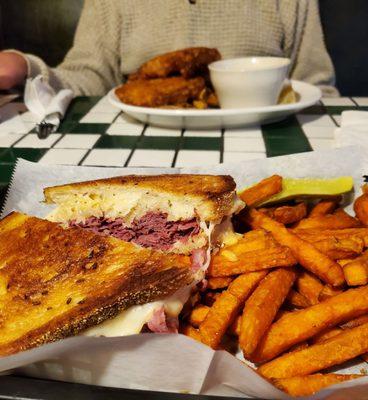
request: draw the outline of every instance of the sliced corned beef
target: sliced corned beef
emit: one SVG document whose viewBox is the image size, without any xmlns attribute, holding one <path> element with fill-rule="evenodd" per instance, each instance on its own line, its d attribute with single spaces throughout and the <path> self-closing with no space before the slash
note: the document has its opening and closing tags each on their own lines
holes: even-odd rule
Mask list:
<svg viewBox="0 0 368 400">
<path fill-rule="evenodd" d="M 144 247 L 149 247 L 162 250 L 169 250 L 176 241 L 186 241 L 192 236 L 198 234 L 200 230 L 199 224 L 195 218 L 189 220 L 169 221 L 167 213 L 153 212 L 149 212 L 137 220 L 135 218 L 130 226 L 125 225 L 121 218 L 114 219 L 102 217 L 89 217 L 83 222 L 70 221 L 68 226 L 76 226 L 90 230 L 98 234 L 109 235 L 128 242 L 131 241 Z"/>
</svg>

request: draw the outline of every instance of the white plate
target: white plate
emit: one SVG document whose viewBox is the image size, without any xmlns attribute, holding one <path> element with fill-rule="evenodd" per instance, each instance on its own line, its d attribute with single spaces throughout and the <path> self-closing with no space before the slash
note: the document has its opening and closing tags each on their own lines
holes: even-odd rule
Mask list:
<svg viewBox="0 0 368 400">
<path fill-rule="evenodd" d="M 298 102 L 290 104 L 251 108 L 235 109 L 209 109 L 205 110 L 189 109 L 169 109 L 142 107 L 134 106 L 126 104 L 120 101 L 115 94 L 115 89 L 111 90 L 107 96 L 112 105 L 116 106 L 132 117 L 144 123 L 157 126 L 168 128 L 205 129 L 233 128 L 242 127 L 258 124 L 265 124 L 282 120 L 288 116 L 296 113 L 301 110 L 314 104 L 321 98 L 321 90 L 315 86 L 300 81 L 292 80 L 292 88 L 301 96 Z"/>
</svg>

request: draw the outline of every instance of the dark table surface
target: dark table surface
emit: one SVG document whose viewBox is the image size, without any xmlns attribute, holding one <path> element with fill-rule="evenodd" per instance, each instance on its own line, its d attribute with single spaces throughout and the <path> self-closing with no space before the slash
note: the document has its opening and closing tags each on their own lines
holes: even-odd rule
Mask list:
<svg viewBox="0 0 368 400">
<path fill-rule="evenodd" d="M 52 381 L 14 376 L 2 376 L 0 379 L 0 399 L 39 400 L 63 400 L 67 399 L 90 400 L 113 400 L 117 399 L 132 400 L 205 400 L 209 400 L 224 399 L 224 397 L 204 396 L 158 392 L 142 391 L 102 387 Z M 228 396 L 226 400 L 232 400 Z"/>
</svg>

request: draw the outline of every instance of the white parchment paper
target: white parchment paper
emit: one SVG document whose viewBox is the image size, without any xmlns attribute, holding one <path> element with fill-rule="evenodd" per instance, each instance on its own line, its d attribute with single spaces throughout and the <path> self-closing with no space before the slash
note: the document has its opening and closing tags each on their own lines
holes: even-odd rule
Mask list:
<svg viewBox="0 0 368 400">
<path fill-rule="evenodd" d="M 206 346 L 182 335 L 141 334 L 127 337 L 106 338 L 74 337 L 11 356 L 0 358 L 0 372 L 17 369 L 17 372 L 31 376 L 65 381 L 123 388 L 215 395 L 247 397 L 256 397 L 268 399 L 286 399 L 290 397 L 275 388 L 250 368 L 225 351 L 214 351 Z M 105 168 L 62 166 L 48 166 L 19 160 L 15 169 L 2 216 L 16 210 L 43 218 L 50 211 L 50 207 L 43 204 L 43 189 L 49 186 L 78 181 L 130 174 L 191 173 L 228 174 L 233 175 L 239 189 L 275 173 L 288 177 L 335 177 L 343 175 L 350 175 L 354 177 L 356 192 L 363 181 L 362 176 L 368 173 L 368 164 L 365 160 L 365 152 L 356 146 L 328 151 L 306 153 L 262 160 L 251 160 L 240 163 L 218 165 L 211 167 L 178 169 L 134 168 Z M 340 384 L 322 391 L 309 399 L 368 399 L 368 377 Z M 340 367 L 339 373 L 357 373 L 366 368 L 368 364 L 356 362 Z"/>
</svg>

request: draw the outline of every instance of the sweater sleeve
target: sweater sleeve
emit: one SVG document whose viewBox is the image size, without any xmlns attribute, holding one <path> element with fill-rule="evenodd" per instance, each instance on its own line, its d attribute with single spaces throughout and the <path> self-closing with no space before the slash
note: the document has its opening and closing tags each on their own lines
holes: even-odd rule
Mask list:
<svg viewBox="0 0 368 400">
<path fill-rule="evenodd" d="M 291 72 L 291 78 L 293 79 L 305 81 L 320 87 L 324 96 L 338 96 L 339 94 L 335 86 L 335 74 L 333 64 L 325 46 L 318 5 L 318 0 L 308 0 L 303 23 L 302 31 L 299 43 L 296 43 L 295 54 L 295 61 L 294 66 Z"/>
<path fill-rule="evenodd" d="M 28 65 L 28 74 L 31 78 L 41 73 L 54 89 L 68 88 L 72 89 L 75 95 L 103 95 L 113 87 L 121 83 L 122 77 L 120 70 L 120 53 L 119 48 L 121 24 L 121 17 L 118 7 L 112 11 L 115 2 L 104 0 L 85 0 L 85 2 L 75 36 L 73 46 L 67 54 L 63 62 L 55 68 L 49 68 L 38 56 L 26 54 Z"/>
</svg>

